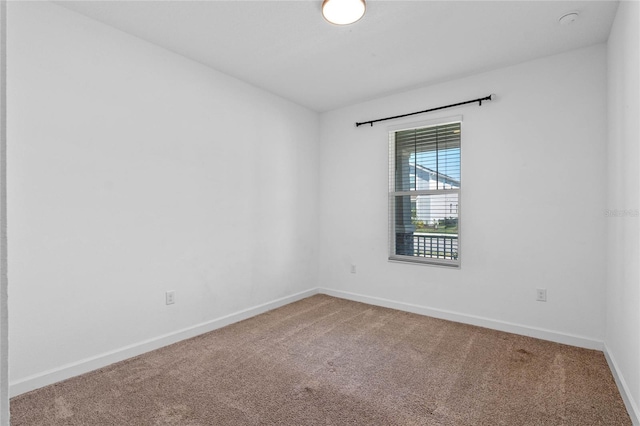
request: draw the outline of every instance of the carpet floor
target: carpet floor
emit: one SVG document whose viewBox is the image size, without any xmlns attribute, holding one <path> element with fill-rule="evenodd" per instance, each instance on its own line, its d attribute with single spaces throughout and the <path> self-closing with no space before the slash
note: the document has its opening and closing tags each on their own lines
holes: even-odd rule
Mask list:
<svg viewBox="0 0 640 426">
<path fill-rule="evenodd" d="M 217 330 L 11 399 L 11 426 L 40 425 L 177 425 L 181 426 L 234 425 L 632 425 L 603 353 L 321 295 L 317 295 Z"/>
</svg>

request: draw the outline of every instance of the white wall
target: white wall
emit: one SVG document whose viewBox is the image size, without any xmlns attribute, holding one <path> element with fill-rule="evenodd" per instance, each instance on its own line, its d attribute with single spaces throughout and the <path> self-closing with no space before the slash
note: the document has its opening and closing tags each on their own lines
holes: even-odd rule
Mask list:
<svg viewBox="0 0 640 426">
<path fill-rule="evenodd" d="M 421 89 L 406 92 L 322 114 L 320 177 L 321 232 L 320 285 L 340 294 L 365 295 L 364 300 L 395 306 L 417 306 L 427 313 L 591 347 L 600 347 L 604 336 L 605 222 L 603 211 L 606 181 L 606 46 L 595 46 Z M 388 147 L 387 126 L 462 114 L 461 269 L 388 262 Z M 354 123 L 481 97 L 495 92 L 497 99 L 480 107 L 476 104 L 416 117 L 356 128 Z M 548 289 L 548 303 L 536 302 L 537 287 Z M 356 264 L 357 274 L 350 274 L 350 264 Z"/>
<path fill-rule="evenodd" d="M 7 426 L 9 422 L 9 397 L 8 374 L 8 295 L 7 254 L 6 221 L 7 217 L 6 202 L 6 104 L 6 2 L 0 2 L 0 426 Z"/>
<path fill-rule="evenodd" d="M 640 55 L 640 2 L 622 1 L 619 6 L 608 42 L 608 105 L 609 109 L 608 188 L 607 209 L 618 213 L 607 218 L 608 243 L 607 247 L 606 306 L 606 334 L 605 341 L 610 359 L 616 370 L 629 398 L 627 405 L 634 414 L 636 422 L 640 422 L 640 237 L 639 217 L 635 214 L 640 208 L 640 121 Z"/>
<path fill-rule="evenodd" d="M 8 183 L 10 259 L 10 375 L 14 384 L 101 356 L 144 341 L 316 287 L 317 268 L 318 114 L 145 42 L 50 3 L 10 2 L 8 37 L 9 170 Z M 176 305 L 165 306 L 165 290 L 176 290 Z"/>
</svg>

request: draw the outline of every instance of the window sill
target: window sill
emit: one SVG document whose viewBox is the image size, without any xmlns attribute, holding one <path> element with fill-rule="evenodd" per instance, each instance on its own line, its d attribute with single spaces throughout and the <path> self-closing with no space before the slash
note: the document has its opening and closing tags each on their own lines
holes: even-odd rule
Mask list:
<svg viewBox="0 0 640 426">
<path fill-rule="evenodd" d="M 412 264 L 443 267 L 450 269 L 460 269 L 460 260 L 455 261 L 443 259 L 434 259 L 416 258 L 408 256 L 390 256 L 388 259 L 389 262 L 398 263 L 407 263 Z"/>
</svg>

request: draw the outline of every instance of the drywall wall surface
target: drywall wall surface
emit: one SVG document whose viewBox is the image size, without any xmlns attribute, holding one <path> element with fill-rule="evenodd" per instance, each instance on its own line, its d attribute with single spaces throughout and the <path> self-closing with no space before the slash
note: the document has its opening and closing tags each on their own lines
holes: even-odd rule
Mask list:
<svg viewBox="0 0 640 426">
<path fill-rule="evenodd" d="M 0 5 L 0 426 L 8 426 L 9 422 L 8 345 L 8 279 L 7 268 L 8 264 L 7 247 L 6 171 L 6 52 L 6 2 L 2 1 Z"/>
<path fill-rule="evenodd" d="M 636 421 L 640 421 L 640 336 L 640 197 L 640 126 L 639 122 L 640 112 L 640 31 L 640 2 L 622 1 L 619 6 L 608 42 L 608 99 L 609 135 L 607 172 L 608 182 L 608 196 L 606 204 L 607 256 L 606 297 L 607 310 L 605 343 L 610 356 L 616 365 L 618 375 L 635 407 Z"/>
<path fill-rule="evenodd" d="M 136 38 L 48 2 L 13 2 L 9 3 L 8 182 L 11 299 L 10 328 L 10 370 L 12 383 L 218 318 L 316 287 L 317 263 L 318 114 Z M 165 305 L 165 291 L 175 290 L 175 305 Z"/>
<path fill-rule="evenodd" d="M 602 342 L 604 334 L 605 220 L 603 213 L 606 182 L 606 46 L 598 45 L 425 88 L 417 89 L 322 114 L 321 119 L 321 232 L 320 285 L 326 288 L 512 324 L 569 335 Z M 388 127 L 462 114 L 461 183 L 461 265 L 460 269 L 388 262 Z M 477 104 L 355 128 L 354 123 L 436 107 L 486 96 L 495 92 L 496 100 Z M 548 302 L 536 302 L 536 288 L 547 288 Z M 351 273 L 351 264 L 356 265 L 356 273 Z"/>
</svg>

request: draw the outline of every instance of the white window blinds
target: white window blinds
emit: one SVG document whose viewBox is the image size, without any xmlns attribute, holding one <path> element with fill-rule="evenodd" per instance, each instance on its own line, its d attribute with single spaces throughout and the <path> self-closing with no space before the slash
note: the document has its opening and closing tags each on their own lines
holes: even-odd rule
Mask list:
<svg viewBox="0 0 640 426">
<path fill-rule="evenodd" d="M 390 259 L 437 264 L 457 267 L 459 263 L 460 168 L 461 123 L 457 121 L 448 123 L 403 130 L 391 131 L 389 141 L 390 152 L 389 177 Z"/>
</svg>

